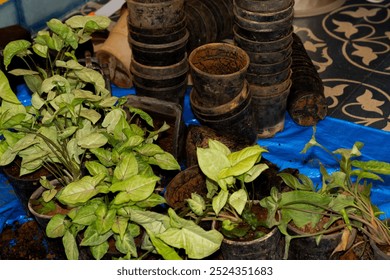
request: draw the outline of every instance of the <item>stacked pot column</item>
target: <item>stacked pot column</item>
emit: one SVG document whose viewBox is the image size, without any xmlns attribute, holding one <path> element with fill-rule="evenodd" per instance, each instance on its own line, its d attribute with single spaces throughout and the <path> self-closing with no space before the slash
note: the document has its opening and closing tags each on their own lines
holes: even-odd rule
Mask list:
<svg viewBox="0 0 390 280">
<path fill-rule="evenodd" d="M 250 62 L 247 73 L 246 78 L 249 83 L 249 87 L 252 94 L 254 111 L 257 127 L 257 133 L 259 138 L 265 138 L 272 137 L 278 132 L 283 130 L 288 96 L 291 85 L 291 59 L 293 36 L 293 12 L 294 0 L 234 0 L 233 8 L 235 23 L 233 29 L 235 44 L 245 50 L 250 58 Z"/>
<path fill-rule="evenodd" d="M 233 11 L 233 0 L 186 0 L 184 6 L 185 11 L 186 13 L 187 25 L 190 35 L 187 47 L 188 52 L 190 52 L 197 47 L 208 43 L 219 42 L 225 39 L 232 38 L 232 33 L 234 20 Z"/>
<path fill-rule="evenodd" d="M 133 82 L 137 95 L 147 96 L 182 104 L 187 86 L 188 66 L 186 47 L 188 41 L 189 35 L 186 25 L 186 18 L 184 8 L 184 0 L 127 0 L 127 6 L 129 14 L 128 18 L 129 42 L 133 55 L 130 69 L 133 76 Z"/>
<path fill-rule="evenodd" d="M 196 48 L 190 53 L 189 58 L 190 71 L 193 83 L 193 87 L 190 96 L 190 103 L 193 113 L 202 124 L 213 129 L 217 132 L 241 143 L 253 144 L 257 139 L 254 127 L 253 111 L 251 106 L 252 100 L 248 84 L 245 78 L 247 69 L 249 64 L 249 58 L 245 51 L 235 45 L 224 43 L 208 43 Z"/>
</svg>

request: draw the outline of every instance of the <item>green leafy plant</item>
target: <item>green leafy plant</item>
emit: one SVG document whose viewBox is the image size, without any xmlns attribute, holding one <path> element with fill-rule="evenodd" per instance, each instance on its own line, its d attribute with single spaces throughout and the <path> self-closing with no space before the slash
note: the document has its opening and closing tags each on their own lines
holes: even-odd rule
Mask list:
<svg viewBox="0 0 390 280">
<path fill-rule="evenodd" d="M 78 63 L 75 53 L 79 45 L 90 39 L 93 32 L 107 28 L 110 22 L 109 18 L 98 16 L 74 16 L 63 23 L 55 18 L 47 22 L 48 30 L 39 31 L 33 43 L 25 40 L 18 40 L 10 42 L 4 49 L 4 64 L 7 68 L 15 56 L 20 57 L 26 64 L 26 69 L 14 69 L 9 73 L 23 76 L 27 85 L 32 93 L 31 106 L 23 106 L 9 87 L 8 82 L 2 73 L 0 82 L 5 91 L 1 109 L 1 118 L 0 133 L 4 137 L 1 141 L 0 160 L 0 166 L 9 165 L 17 156 L 22 159 L 20 175 L 28 174 L 42 167 L 48 169 L 63 185 L 81 178 L 83 169 L 82 165 L 84 158 L 88 156 L 90 148 L 96 148 L 105 145 L 108 140 L 100 131 L 102 120 L 105 114 L 117 105 L 117 98 L 112 96 L 106 85 L 105 80 L 101 73 Z"/>
<path fill-rule="evenodd" d="M 206 231 L 193 222 L 180 218 L 171 208 L 166 211 L 157 211 L 153 209 L 166 201 L 158 192 L 158 183 L 160 179 L 153 171 L 153 165 L 165 170 L 180 170 L 180 166 L 171 154 L 163 150 L 154 143 L 159 133 L 169 128 L 165 123 L 156 130 L 149 130 L 132 122 L 138 115 L 152 128 L 153 122 L 148 114 L 136 108 L 129 107 L 131 119 L 127 120 L 127 113 L 124 109 L 118 108 L 108 113 L 103 121 L 103 125 L 108 142 L 104 147 L 100 147 L 90 150 L 97 159 L 86 162 L 86 167 L 90 175 L 84 176 L 81 180 L 68 184 L 56 197 L 60 202 L 74 208 L 66 215 L 58 214 L 51 219 L 46 229 L 47 236 L 54 238 L 61 237 L 68 259 L 79 259 L 79 244 L 81 248 L 88 248 L 95 259 L 102 259 L 108 253 L 110 240 L 115 243 L 116 251 L 122 259 L 144 258 L 139 252 L 153 252 L 160 255 L 165 259 L 181 259 L 180 249 L 184 250 L 185 256 L 195 259 L 205 258 L 216 251 L 223 237 L 216 230 Z M 137 239 L 142 239 L 138 244 Z"/>
<path fill-rule="evenodd" d="M 206 177 L 206 185 L 208 190 L 207 197 L 203 197 L 197 194 L 193 193 L 191 199 L 188 199 L 188 203 L 192 211 L 189 215 L 194 214 L 197 220 L 210 220 L 220 221 L 222 224 L 221 232 L 227 237 L 236 238 L 245 236 L 249 230 L 256 230 L 257 227 L 264 225 L 264 223 L 258 219 L 252 210 L 253 202 L 250 197 L 247 187 L 268 167 L 265 163 L 260 163 L 262 153 L 267 152 L 267 150 L 257 145 L 246 147 L 241 150 L 232 153 L 227 146 L 217 140 L 209 139 L 208 148 L 197 148 L 197 155 L 199 167 Z"/>
<path fill-rule="evenodd" d="M 390 229 L 379 218 L 380 213 L 377 207 L 371 203 L 370 192 L 373 182 L 377 180 L 382 180 L 379 175 L 390 175 L 390 163 L 375 160 L 365 161 L 359 160 L 364 143 L 356 142 L 351 149 L 340 148 L 334 151 L 330 151 L 316 140 L 314 127 L 313 136 L 301 152 L 305 153 L 310 149 L 314 147 L 320 148 L 332 156 L 339 165 L 339 169 L 329 174 L 324 166 L 320 164 L 320 170 L 322 177 L 322 183 L 320 188 L 314 185 L 311 179 L 301 173 L 298 177 L 284 173 L 279 174 L 283 180 L 292 190 L 280 193 L 275 187 L 271 191 L 271 195 L 261 200 L 260 204 L 268 209 L 268 226 L 277 226 L 286 237 L 285 259 L 288 257 L 288 250 L 291 239 L 314 236 L 319 241 L 323 235 L 339 230 L 343 232 L 343 239 L 335 251 L 342 251 L 347 249 L 353 238 L 351 232 L 353 228 L 358 230 L 377 243 L 383 245 L 390 245 Z M 322 228 L 313 233 L 305 233 L 298 235 L 291 235 L 287 229 L 288 225 L 292 223 L 299 228 L 306 226 L 315 227 L 324 216 L 327 220 Z"/>
</svg>

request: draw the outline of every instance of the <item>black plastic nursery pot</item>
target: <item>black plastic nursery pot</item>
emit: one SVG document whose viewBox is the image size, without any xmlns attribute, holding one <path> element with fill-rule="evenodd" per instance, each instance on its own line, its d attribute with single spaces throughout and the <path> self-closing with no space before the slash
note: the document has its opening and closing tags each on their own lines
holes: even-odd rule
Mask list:
<svg viewBox="0 0 390 280">
<path fill-rule="evenodd" d="M 272 52 L 258 52 L 246 51 L 249 57 L 250 57 L 250 61 L 251 63 L 260 64 L 264 63 L 265 64 L 271 64 L 280 62 L 285 60 L 290 57 L 291 57 L 292 51 L 291 45 L 290 45 L 285 48 L 278 51 Z"/>
<path fill-rule="evenodd" d="M 284 71 L 286 71 L 286 69 L 290 69 L 291 63 L 292 62 L 291 57 L 288 57 L 288 58 L 282 61 L 275 63 L 270 64 L 266 63 L 262 63 L 260 64 L 251 62 L 249 65 L 247 73 L 252 74 L 258 74 L 260 75 L 265 74 L 263 75 L 278 73 Z"/>
<path fill-rule="evenodd" d="M 142 96 L 149 97 L 165 101 L 175 103 L 181 106 L 183 105 L 185 93 L 187 89 L 188 79 L 187 81 L 187 76 L 183 76 L 183 80 L 178 83 L 178 84 L 170 86 L 162 87 L 149 87 L 145 85 L 145 83 L 139 82 L 133 78 L 133 82 L 137 96 Z"/>
<path fill-rule="evenodd" d="M 252 105 L 252 96 L 247 86 L 245 86 L 238 97 L 223 105 L 212 107 L 205 107 L 200 104 L 204 104 L 202 96 L 201 98 L 193 88 L 193 90 L 190 95 L 190 99 L 192 110 L 194 114 L 201 124 L 205 125 L 213 129 L 219 133 L 227 137 L 231 137 L 235 141 L 250 144 L 254 144 L 257 138 L 256 136 L 255 123 Z"/>
<path fill-rule="evenodd" d="M 293 0 L 281 0 L 277 1 L 273 0 L 234 0 L 234 4 L 240 7 L 249 11 L 256 12 L 279 12 L 286 9 L 290 7 L 293 2 Z"/>
<path fill-rule="evenodd" d="M 279 30 L 289 30 L 292 26 L 293 18 L 293 9 L 290 10 L 288 15 L 283 18 L 279 19 L 269 20 L 270 19 L 262 20 L 261 16 L 258 16 L 257 19 L 252 19 L 242 16 L 242 13 L 237 12 L 239 11 L 235 7 L 234 11 L 234 15 L 236 24 L 242 28 L 247 30 L 256 32 L 257 31 L 271 32 L 275 32 Z"/>
<path fill-rule="evenodd" d="M 288 259 L 295 260 L 327 260 L 332 259 L 332 254 L 341 240 L 343 234 L 342 231 L 337 231 L 337 232 L 329 234 L 322 235 L 319 244 L 317 244 L 316 237 L 305 237 L 293 238 L 290 243 L 288 254 Z M 288 229 L 292 235 L 301 234 L 305 233 L 290 225 L 288 225 Z M 356 236 L 356 231 L 354 228 L 352 231 L 352 236 Z M 351 238 L 352 241 L 355 238 Z"/>
<path fill-rule="evenodd" d="M 273 94 L 267 93 L 261 94 L 255 91 L 256 86 L 251 86 L 253 105 L 254 117 L 255 119 L 257 136 L 260 138 L 268 138 L 272 137 L 277 133 L 284 129 L 284 124 L 287 105 L 287 101 L 290 90 L 290 85 L 284 90 L 280 92 L 272 93 Z"/>
<path fill-rule="evenodd" d="M 234 45 L 223 43 L 210 43 L 201 46 L 195 49 L 190 53 L 189 58 L 190 71 L 193 82 L 193 86 L 204 102 L 210 106 L 216 106 L 224 104 L 232 100 L 240 93 L 244 86 L 246 72 L 249 65 L 249 57 L 244 50 Z"/>
<path fill-rule="evenodd" d="M 270 74 L 247 73 L 246 76 L 247 81 L 252 85 L 266 86 L 270 86 L 282 83 L 283 82 L 290 77 L 291 77 L 291 69 L 289 68 L 284 69 L 284 70 Z"/>
<path fill-rule="evenodd" d="M 133 59 L 142 64 L 152 66 L 165 66 L 174 64 L 178 63 L 184 59 L 186 55 L 186 45 L 189 37 L 189 33 L 187 30 L 186 33 L 183 37 L 176 41 L 168 43 L 158 44 L 151 44 L 143 43 L 136 41 L 129 35 L 129 43 L 132 49 Z"/>
<path fill-rule="evenodd" d="M 170 87 L 180 84 L 187 79 L 189 68 L 187 57 L 186 55 L 183 60 L 175 64 L 164 66 L 151 66 L 142 64 L 133 59 L 132 58 L 130 70 L 133 75 L 133 79 L 139 84 L 149 87 L 163 88 Z"/>
<path fill-rule="evenodd" d="M 128 18 L 132 25 L 139 27 L 152 28 L 170 26 L 176 24 L 182 20 L 185 16 L 184 9 L 184 0 L 170 0 L 158 2 L 152 1 L 146 2 L 142 2 L 138 1 L 128 0 L 127 2 L 127 6 L 129 13 Z"/>
<path fill-rule="evenodd" d="M 260 238 L 249 241 L 237 241 L 224 238 L 220 249 L 224 260 L 277 260 L 282 259 L 283 253 L 283 239 L 281 234 L 277 227 L 275 227 L 268 233 L 264 236 Z"/>
<path fill-rule="evenodd" d="M 237 3 L 241 2 L 238 0 L 238 1 L 234 0 L 233 3 L 235 3 L 234 7 L 233 8 L 234 14 L 238 16 L 247 20 L 255 21 L 260 22 L 273 22 L 285 19 L 289 17 L 290 17 L 293 12 L 294 1 L 289 1 L 291 2 L 289 6 L 287 8 L 278 10 L 279 11 L 269 11 L 263 12 L 259 11 L 255 12 L 249 10 L 242 7 L 238 4 Z"/>
<path fill-rule="evenodd" d="M 147 33 L 140 29 L 137 33 L 134 29 L 129 28 L 129 35 L 133 40 L 141 43 L 150 44 L 165 44 L 177 41 L 184 37 L 186 34 L 187 29 L 185 23 L 184 26 L 177 30 L 172 31 L 171 33 L 165 34 L 147 35 Z"/>
<path fill-rule="evenodd" d="M 178 22 L 171 25 L 162 26 L 160 25 L 155 26 L 151 27 L 139 26 L 135 26 L 130 20 L 128 16 L 127 21 L 129 32 L 130 33 L 134 33 L 138 35 L 139 36 L 145 36 L 145 38 L 149 39 L 149 40 L 155 36 L 157 37 L 162 36 L 173 36 L 171 35 L 178 33 L 176 32 L 181 32 L 182 29 L 186 27 L 187 21 L 185 16 L 182 20 Z M 154 42 L 157 43 L 165 43 L 163 42 Z M 144 42 L 141 39 L 140 42 Z"/>
<path fill-rule="evenodd" d="M 292 44 L 293 40 L 292 36 L 293 32 L 291 28 L 290 28 L 285 32 L 289 32 L 286 35 L 282 34 L 282 36 L 278 36 L 274 37 L 276 33 L 272 32 L 259 32 L 259 34 L 251 31 L 245 31 L 245 29 L 240 29 L 236 24 L 233 29 L 234 35 L 234 40 L 237 45 L 238 46 L 246 51 L 263 53 L 268 52 L 277 52 L 285 49 Z"/>
<path fill-rule="evenodd" d="M 224 260 L 277 260 L 282 259 L 284 248 L 284 239 L 281 233 L 277 227 L 274 227 L 270 229 L 262 227 L 258 227 L 253 231 L 250 230 L 244 237 L 236 238 L 224 238 L 220 248 L 221 253 Z M 264 208 L 261 207 L 256 200 L 252 200 L 251 212 L 260 220 L 265 219 L 267 213 Z M 221 225 L 217 222 L 214 222 L 212 227 L 217 228 Z M 261 232 L 263 236 L 255 236 Z"/>
</svg>

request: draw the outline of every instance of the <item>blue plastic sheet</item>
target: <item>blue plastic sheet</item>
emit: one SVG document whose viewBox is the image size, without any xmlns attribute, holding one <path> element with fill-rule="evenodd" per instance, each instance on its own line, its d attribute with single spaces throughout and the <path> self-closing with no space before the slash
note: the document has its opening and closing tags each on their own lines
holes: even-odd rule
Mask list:
<svg viewBox="0 0 390 280">
<path fill-rule="evenodd" d="M 316 148 L 312 149 L 306 154 L 302 154 L 301 151 L 305 145 L 311 138 L 313 131 L 312 127 L 306 127 L 298 125 L 286 114 L 284 131 L 278 133 L 272 138 L 258 140 L 258 144 L 264 147 L 269 151 L 263 156 L 281 168 L 279 169 L 292 168 L 297 168 L 301 173 L 310 177 L 315 183 L 320 185 L 320 180 L 319 165 L 320 161 L 327 169 L 329 173 L 337 169 L 337 163 L 327 154 L 320 149 Z M 390 162 L 390 133 L 388 132 L 359 125 L 338 119 L 328 117 L 324 120 L 320 121 L 317 125 L 316 139 L 320 143 L 332 151 L 340 148 L 351 148 L 356 141 L 364 142 L 365 146 L 362 150 L 362 160 L 370 160 L 372 159 Z M 4 176 L 0 172 L 0 233 L 5 225 L 16 221 L 24 221 L 26 216 L 24 211 Z M 390 176 L 383 176 L 384 182 L 376 181 L 372 191 L 372 200 L 384 213 L 380 218 L 390 218 Z M 187 125 L 200 125 L 192 113 L 187 92 L 184 101 L 183 117 L 184 121 Z M 128 94 L 134 94 L 134 89 L 123 89 L 113 86 L 112 90 L 114 95 L 119 96 L 124 96 Z M 29 104 L 30 97 L 23 88 L 19 88 L 18 96 L 25 104 Z"/>
</svg>

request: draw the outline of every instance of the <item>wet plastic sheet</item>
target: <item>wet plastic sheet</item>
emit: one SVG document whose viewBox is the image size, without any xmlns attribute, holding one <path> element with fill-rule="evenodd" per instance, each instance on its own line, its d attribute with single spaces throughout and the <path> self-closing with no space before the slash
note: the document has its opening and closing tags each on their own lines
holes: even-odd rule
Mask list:
<svg viewBox="0 0 390 280">
<path fill-rule="evenodd" d="M 301 173 L 310 177 L 316 184 L 320 184 L 319 161 L 331 172 L 337 169 L 337 164 L 328 154 L 317 148 L 312 149 L 306 154 L 300 153 L 304 146 L 311 138 L 313 131 L 312 127 L 305 127 L 295 124 L 288 114 L 286 114 L 285 127 L 283 131 L 278 133 L 272 138 L 258 140 L 258 144 L 268 149 L 268 153 L 264 154 L 265 158 L 278 165 L 280 169 L 291 168 L 297 168 Z M 362 150 L 362 160 L 368 160 L 372 159 L 390 162 L 390 133 L 383 131 L 359 125 L 333 118 L 329 117 L 317 124 L 317 128 L 316 137 L 317 141 L 332 151 L 341 148 L 351 148 L 356 141 L 364 142 L 365 146 Z M 15 221 L 24 221 L 26 218 L 25 212 L 13 192 L 12 188 L 4 177 L 0 172 L 0 233 L 5 224 L 12 223 Z M 372 200 L 384 213 L 380 218 L 390 218 L 390 176 L 383 176 L 384 182 L 376 181 L 372 191 Z M 187 92 L 184 102 L 183 118 L 186 124 L 198 125 L 199 123 L 192 113 Z M 123 96 L 129 94 L 134 94 L 134 89 L 122 89 L 113 87 L 113 94 L 117 96 Z M 25 105 L 29 103 L 29 97 L 22 92 L 19 96 L 20 100 L 24 100 Z"/>
</svg>

